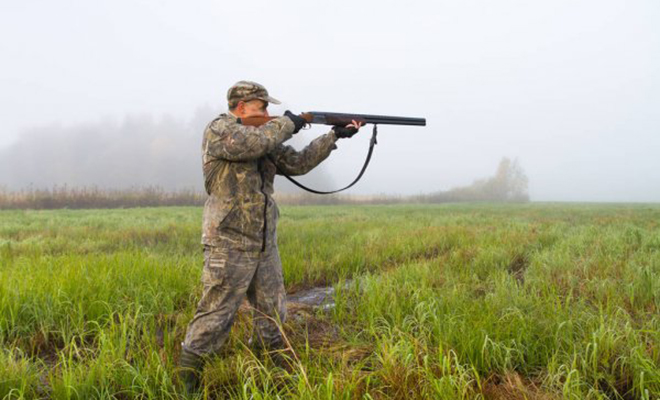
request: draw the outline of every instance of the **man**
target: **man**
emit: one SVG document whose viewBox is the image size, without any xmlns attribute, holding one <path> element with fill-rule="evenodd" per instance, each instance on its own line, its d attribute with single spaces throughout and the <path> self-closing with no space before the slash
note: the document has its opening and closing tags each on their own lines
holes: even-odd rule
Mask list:
<svg viewBox="0 0 660 400">
<path fill-rule="evenodd" d="M 205 129 L 202 147 L 203 170 L 206 190 L 209 195 L 204 208 L 202 242 L 204 246 L 203 292 L 196 313 L 187 330 L 180 357 L 181 377 L 189 392 L 197 389 L 205 358 L 218 352 L 226 340 L 238 309 L 246 296 L 253 308 L 254 328 L 252 342 L 258 352 L 283 348 L 283 339 L 276 321 L 284 321 L 286 314 L 285 291 L 276 236 L 276 227 L 279 211 L 273 199 L 273 183 L 276 173 L 299 175 L 307 173 L 328 157 L 339 138 L 350 138 L 359 130 L 360 124 L 354 121 L 345 127 L 334 127 L 330 132 L 315 139 L 301 152 L 283 144 L 305 125 L 304 119 L 287 111 L 283 117 L 275 118 L 259 127 L 241 125 L 241 119 L 268 116 L 267 105 L 281 103 L 271 97 L 261 84 L 242 80 L 229 89 L 227 95 L 229 112 L 218 116 Z"/>
</svg>

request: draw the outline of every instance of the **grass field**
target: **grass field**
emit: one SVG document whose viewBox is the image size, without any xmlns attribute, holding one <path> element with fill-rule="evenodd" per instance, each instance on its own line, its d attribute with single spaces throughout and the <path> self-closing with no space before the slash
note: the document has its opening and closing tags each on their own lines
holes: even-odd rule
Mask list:
<svg viewBox="0 0 660 400">
<path fill-rule="evenodd" d="M 240 316 L 225 351 L 206 368 L 203 398 L 384 399 L 655 399 L 660 398 L 660 205 L 575 205 L 529 204 L 525 205 L 460 205 L 283 207 L 279 230 L 279 241 L 288 292 L 332 284 L 338 290 L 334 309 L 296 309 L 284 330 L 296 353 L 297 369 L 291 373 L 260 363 L 246 345 L 251 323 L 247 314 Z M 200 208 L 149 208 L 117 210 L 0 211 L 0 398 L 179 399 L 176 368 L 179 346 L 201 291 Z"/>
</svg>

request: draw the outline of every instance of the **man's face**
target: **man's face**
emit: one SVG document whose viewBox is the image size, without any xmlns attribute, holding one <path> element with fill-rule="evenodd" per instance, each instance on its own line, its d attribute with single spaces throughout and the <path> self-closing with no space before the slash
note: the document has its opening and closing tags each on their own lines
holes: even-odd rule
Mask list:
<svg viewBox="0 0 660 400">
<path fill-rule="evenodd" d="M 268 104 L 267 102 L 260 100 L 256 99 L 245 102 L 241 101 L 237 105 L 235 114 L 241 118 L 258 117 L 262 117 L 269 116 L 267 108 Z"/>
</svg>

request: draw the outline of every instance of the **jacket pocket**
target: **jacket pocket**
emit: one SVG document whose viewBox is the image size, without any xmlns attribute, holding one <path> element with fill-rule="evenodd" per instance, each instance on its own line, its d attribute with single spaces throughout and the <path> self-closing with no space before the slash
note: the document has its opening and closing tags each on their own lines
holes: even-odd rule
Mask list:
<svg viewBox="0 0 660 400">
<path fill-rule="evenodd" d="M 260 194 L 256 195 L 244 195 L 234 200 L 226 216 L 218 227 L 218 234 L 223 240 L 223 242 L 234 248 L 249 251 L 253 251 L 261 248 L 263 238 L 264 212 L 264 204 L 263 195 Z"/>
<path fill-rule="evenodd" d="M 219 230 L 231 213 L 234 206 L 231 198 L 221 198 L 211 195 L 207 200 L 204 207 L 202 228 L 203 234 L 203 243 L 209 245 L 217 245 L 219 234 Z"/>
</svg>

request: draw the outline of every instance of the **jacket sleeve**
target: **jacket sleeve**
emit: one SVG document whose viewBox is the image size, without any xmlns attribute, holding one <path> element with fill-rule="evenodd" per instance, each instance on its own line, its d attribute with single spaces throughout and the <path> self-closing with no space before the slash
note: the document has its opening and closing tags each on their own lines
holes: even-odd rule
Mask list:
<svg viewBox="0 0 660 400">
<path fill-rule="evenodd" d="M 329 156 L 332 150 L 337 148 L 335 143 L 337 139 L 333 131 L 330 132 L 315 139 L 301 151 L 296 151 L 292 146 L 279 145 L 272 154 L 271 158 L 278 168 L 278 175 L 280 171 L 293 176 L 306 174 L 314 168 Z"/>
<path fill-rule="evenodd" d="M 219 119 L 215 120 L 207 127 L 205 136 L 204 151 L 208 155 L 230 161 L 245 161 L 257 159 L 271 152 L 283 142 L 291 138 L 294 128 L 293 122 L 289 118 L 281 117 L 272 120 L 259 127 L 254 127 L 242 125 L 233 120 Z"/>
</svg>

